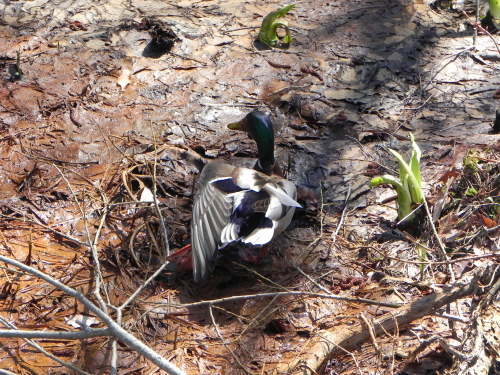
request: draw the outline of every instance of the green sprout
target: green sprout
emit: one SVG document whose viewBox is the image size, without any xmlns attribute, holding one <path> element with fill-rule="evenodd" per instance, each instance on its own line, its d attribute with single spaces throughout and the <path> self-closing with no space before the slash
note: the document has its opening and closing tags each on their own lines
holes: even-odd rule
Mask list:
<svg viewBox="0 0 500 375">
<path fill-rule="evenodd" d="M 486 16 L 482 18 L 481 22 L 481 26 L 482 26 L 488 29 L 492 32 L 495 32 L 500 29 L 500 0 L 489 0 L 489 8 Z"/>
<path fill-rule="evenodd" d="M 465 196 L 469 197 L 473 197 L 477 195 L 478 194 L 478 190 L 473 187 L 469 187 L 465 192 Z"/>
<path fill-rule="evenodd" d="M 495 27 L 500 28 L 500 0 L 489 0 L 489 12 L 492 18 L 492 23 L 493 23 Z"/>
<path fill-rule="evenodd" d="M 398 213 L 398 218 L 400 221 L 406 218 L 411 221 L 413 216 L 409 217 L 414 208 L 424 202 L 424 194 L 422 188 L 422 179 L 420 171 L 420 167 L 421 151 L 419 147 L 416 143 L 412 134 L 410 132 L 410 138 L 412 145 L 412 153 L 408 164 L 399 153 L 389 148 L 389 150 L 399 162 L 399 178 L 389 175 L 377 176 L 370 181 L 370 186 L 375 187 L 384 184 L 388 184 L 394 187 L 397 193 Z"/>
<path fill-rule="evenodd" d="M 479 169 L 479 162 L 478 153 L 471 150 L 469 150 L 463 161 L 463 164 L 466 169 L 468 169 L 473 172 L 477 172 Z"/>
<path fill-rule="evenodd" d="M 290 31 L 288 27 L 288 22 L 280 19 L 283 17 L 290 11 L 295 7 L 295 4 L 290 4 L 270 13 L 264 17 L 258 37 L 259 41 L 264 44 L 270 47 L 287 47 L 291 43 L 292 39 Z M 277 28 L 283 28 L 287 34 L 281 38 L 277 33 Z"/>
</svg>

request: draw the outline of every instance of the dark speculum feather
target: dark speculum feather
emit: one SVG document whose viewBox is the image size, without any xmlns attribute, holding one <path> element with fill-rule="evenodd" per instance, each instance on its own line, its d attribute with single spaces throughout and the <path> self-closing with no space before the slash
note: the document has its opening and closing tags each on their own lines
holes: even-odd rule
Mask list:
<svg viewBox="0 0 500 375">
<path fill-rule="evenodd" d="M 246 219 L 241 221 L 239 228 L 239 237 L 244 237 L 248 235 L 257 228 L 261 228 L 272 227 L 272 221 L 265 217 L 264 213 L 254 213 L 246 218 Z"/>
<path fill-rule="evenodd" d="M 238 226 L 238 233 L 239 237 L 243 237 L 249 234 L 258 227 L 272 227 L 272 223 L 271 220 L 265 217 L 265 210 L 255 211 L 256 207 L 261 208 L 260 201 L 268 199 L 268 194 L 264 192 L 259 192 L 249 191 L 245 193 L 243 198 L 237 207 L 233 211 L 230 217 L 230 221 Z"/>
<path fill-rule="evenodd" d="M 233 179 L 231 178 L 227 178 L 223 179 L 219 179 L 215 181 L 212 181 L 212 184 L 219 190 L 223 192 L 228 194 L 230 193 L 234 193 L 239 192 L 243 190 L 241 187 L 234 183 Z"/>
</svg>

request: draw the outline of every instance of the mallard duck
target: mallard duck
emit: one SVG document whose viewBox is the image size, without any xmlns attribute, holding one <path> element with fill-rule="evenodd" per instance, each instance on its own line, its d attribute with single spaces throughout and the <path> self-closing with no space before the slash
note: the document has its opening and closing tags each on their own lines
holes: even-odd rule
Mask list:
<svg viewBox="0 0 500 375">
<path fill-rule="evenodd" d="M 205 278 L 211 269 L 218 250 L 230 244 L 239 242 L 245 246 L 259 247 L 269 243 L 290 224 L 296 207 L 302 207 L 296 202 L 297 190 L 293 183 L 272 173 L 274 166 L 274 130 L 270 117 L 259 111 L 252 111 L 244 119 L 237 123 L 230 124 L 228 128 L 243 130 L 257 143 L 258 157 L 254 169 L 236 166 L 225 162 L 213 161 L 205 165 L 196 183 L 191 230 L 193 276 L 196 282 Z"/>
</svg>

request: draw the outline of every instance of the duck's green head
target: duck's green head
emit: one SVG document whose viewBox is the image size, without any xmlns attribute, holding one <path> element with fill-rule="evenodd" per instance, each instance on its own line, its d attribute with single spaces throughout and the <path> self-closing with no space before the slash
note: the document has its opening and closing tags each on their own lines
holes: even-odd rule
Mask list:
<svg viewBox="0 0 500 375">
<path fill-rule="evenodd" d="M 232 123 L 228 125 L 228 128 L 235 130 L 239 130 L 247 132 L 248 136 L 256 142 L 258 150 L 258 162 L 255 168 L 267 174 L 271 173 L 274 166 L 274 130 L 272 122 L 268 114 L 255 110 L 247 114 L 243 119 L 238 122 Z"/>
</svg>

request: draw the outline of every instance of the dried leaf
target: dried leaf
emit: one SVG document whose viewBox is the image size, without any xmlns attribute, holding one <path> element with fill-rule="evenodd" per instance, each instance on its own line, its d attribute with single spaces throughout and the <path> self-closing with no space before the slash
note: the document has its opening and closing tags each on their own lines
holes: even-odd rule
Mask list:
<svg viewBox="0 0 500 375">
<path fill-rule="evenodd" d="M 481 220 L 482 224 L 488 228 L 492 228 L 498 225 L 495 221 L 484 215 L 480 213 L 478 213 L 478 215 Z"/>
<path fill-rule="evenodd" d="M 117 80 L 117 84 L 121 87 L 122 91 L 130 82 L 130 78 L 131 72 L 129 69 L 122 69 L 122 71 L 120 75 Z"/>
</svg>

